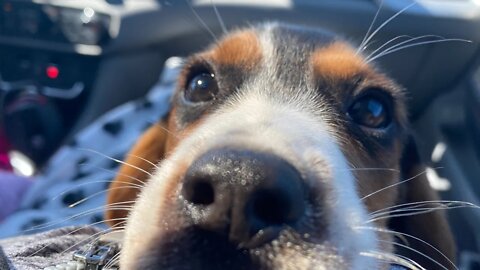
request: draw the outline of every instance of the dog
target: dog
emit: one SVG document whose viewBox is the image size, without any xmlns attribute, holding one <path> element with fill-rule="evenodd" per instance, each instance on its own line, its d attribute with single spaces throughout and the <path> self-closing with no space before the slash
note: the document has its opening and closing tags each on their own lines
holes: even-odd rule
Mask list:
<svg viewBox="0 0 480 270">
<path fill-rule="evenodd" d="M 146 131 L 132 149 L 111 186 L 108 196 L 108 205 L 113 206 L 106 213 L 106 219 L 113 228 L 126 229 L 120 260 L 120 269 L 389 269 L 394 264 L 413 269 L 455 269 L 455 243 L 444 213 L 438 210 L 416 215 L 394 207 L 438 200 L 438 196 L 422 174 L 424 170 L 409 130 L 405 94 L 401 87 L 371 63 L 349 43 L 333 34 L 322 30 L 277 23 L 269 23 L 230 32 L 204 51 L 188 57 L 178 80 L 178 86 L 172 97 L 170 112 Z M 131 187 L 140 183 L 145 186 L 141 189 Z"/>
</svg>

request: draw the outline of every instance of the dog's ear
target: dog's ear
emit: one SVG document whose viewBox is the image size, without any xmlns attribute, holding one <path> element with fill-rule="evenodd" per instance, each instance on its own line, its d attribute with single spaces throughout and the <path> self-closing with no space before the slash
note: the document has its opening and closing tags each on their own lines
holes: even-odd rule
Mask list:
<svg viewBox="0 0 480 270">
<path fill-rule="evenodd" d="M 407 241 L 406 245 L 410 248 L 397 248 L 397 253 L 412 259 L 427 269 L 440 269 L 438 264 L 414 251 L 415 250 L 424 254 L 449 269 L 455 269 L 451 262 L 455 262 L 456 248 L 453 236 L 444 211 L 440 209 L 436 209 L 422 214 L 417 214 L 406 212 L 400 212 L 403 216 L 390 219 L 390 225 L 393 230 L 421 239 L 431 245 L 431 246 L 407 236 L 403 237 Z M 425 173 L 426 166 L 422 163 L 413 137 L 410 136 L 404 150 L 401 162 L 402 179 L 412 179 L 399 186 L 400 190 L 400 196 L 398 204 L 405 204 L 419 202 L 429 202 L 439 200 L 439 196 L 435 190 L 431 188 Z M 438 203 L 427 203 L 419 208 L 426 208 L 424 207 L 440 208 Z"/>
<path fill-rule="evenodd" d="M 125 157 L 124 163 L 120 168 L 115 178 L 110 185 L 107 197 L 107 206 L 105 215 L 105 219 L 108 225 L 113 226 L 124 223 L 129 211 L 127 209 L 133 205 L 133 201 L 137 198 L 140 188 L 148 179 L 150 174 L 155 168 L 155 164 L 164 158 L 168 136 L 168 131 L 165 121 L 161 121 L 148 128 Z M 115 210 L 115 208 L 121 208 L 121 210 Z"/>
</svg>

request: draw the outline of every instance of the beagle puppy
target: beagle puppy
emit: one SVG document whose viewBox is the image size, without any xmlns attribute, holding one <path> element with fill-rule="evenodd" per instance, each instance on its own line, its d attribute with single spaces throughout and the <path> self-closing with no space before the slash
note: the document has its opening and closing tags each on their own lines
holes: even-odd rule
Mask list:
<svg viewBox="0 0 480 270">
<path fill-rule="evenodd" d="M 401 207 L 439 199 L 422 174 L 423 168 L 409 133 L 404 93 L 398 85 L 369 62 L 348 43 L 336 36 L 322 30 L 272 23 L 231 32 L 204 51 L 193 55 L 186 62 L 180 75 L 168 115 L 146 131 L 131 151 L 110 188 L 106 218 L 113 228 L 125 229 L 125 236 L 120 258 L 120 269 L 390 269 L 394 264 L 413 269 L 454 269 L 455 245 L 446 219 L 441 211 L 432 211 L 419 215 L 408 212 L 413 208 Z M 135 188 L 141 182 L 143 189 Z"/>
</svg>

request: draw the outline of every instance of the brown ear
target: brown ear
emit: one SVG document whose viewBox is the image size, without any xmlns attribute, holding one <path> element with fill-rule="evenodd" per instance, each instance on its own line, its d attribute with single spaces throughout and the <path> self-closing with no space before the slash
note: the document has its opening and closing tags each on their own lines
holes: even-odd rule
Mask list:
<svg viewBox="0 0 480 270">
<path fill-rule="evenodd" d="M 128 214 L 128 210 L 122 210 L 132 206 L 140 190 L 137 185 L 143 185 L 148 179 L 150 175 L 144 172 L 153 172 L 155 164 L 164 158 L 165 151 L 168 134 L 165 123 L 163 122 L 154 124 L 148 129 L 144 133 L 126 156 L 123 164 L 120 168 L 115 178 L 110 185 L 107 197 L 107 202 L 108 206 L 105 215 L 105 219 L 108 225 L 112 227 L 120 223 L 124 223 L 124 219 Z M 124 208 L 121 210 L 114 210 L 108 208 L 117 208 Z"/>
<path fill-rule="evenodd" d="M 449 225 L 443 210 L 434 210 L 427 213 L 408 215 L 391 219 L 390 224 L 393 230 L 408 234 L 423 240 L 437 249 L 438 251 L 428 245 L 409 237 L 404 237 L 408 242 L 409 247 L 422 253 L 436 261 L 448 269 L 455 269 L 451 262 L 455 262 L 455 256 L 456 248 L 453 236 Z M 399 204 L 406 203 L 421 202 L 439 200 L 439 196 L 436 191 L 432 189 L 424 172 L 426 168 L 421 161 L 413 138 L 410 138 L 405 148 L 401 163 L 402 173 L 402 179 L 413 179 L 400 186 L 401 194 Z M 423 256 L 411 250 L 404 248 L 397 248 L 397 253 L 412 259 L 427 269 L 441 269 L 439 265 L 435 263 Z M 429 203 L 424 207 L 435 207 L 439 208 L 440 204 L 436 203 Z M 445 257 L 438 252 L 444 253 Z M 406 215 L 406 212 L 401 213 Z"/>
</svg>

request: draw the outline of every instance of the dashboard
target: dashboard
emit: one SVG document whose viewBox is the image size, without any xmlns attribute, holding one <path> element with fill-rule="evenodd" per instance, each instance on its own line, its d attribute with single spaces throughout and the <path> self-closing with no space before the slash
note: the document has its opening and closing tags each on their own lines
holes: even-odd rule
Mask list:
<svg viewBox="0 0 480 270">
<path fill-rule="evenodd" d="M 282 21 L 324 28 L 336 32 L 359 44 L 383 1 L 365 0 L 276 0 L 262 1 L 220 0 L 185 0 L 177 1 L 153 0 L 0 0 L 0 87 L 3 124 L 8 126 L 7 135 L 15 146 L 40 166 L 62 144 L 74 133 L 114 106 L 144 95 L 157 80 L 165 60 L 171 56 L 180 56 L 202 48 L 213 40 L 208 31 L 221 35 L 221 27 L 212 5 L 217 7 L 226 26 L 232 28 L 265 21 Z M 417 4 L 406 10 L 375 35 L 375 43 L 380 44 L 401 35 L 417 36 L 431 35 L 468 40 L 472 43 L 440 43 L 416 47 L 380 58 L 378 64 L 408 90 L 412 98 L 411 115 L 416 118 L 435 96 L 449 89 L 458 82 L 459 78 L 467 76 L 477 54 L 480 37 L 480 5 L 475 0 L 417 0 Z M 410 1 L 384 1 L 377 22 L 385 21 L 411 2 Z"/>
<path fill-rule="evenodd" d="M 25 1 L 0 0 L 0 88 L 4 94 L 2 107 L 3 121 L 6 126 L 5 132 L 16 149 L 26 154 L 36 163 L 41 165 L 45 158 L 51 154 L 75 124 L 83 110 L 89 92 L 95 79 L 95 74 L 100 60 L 94 54 L 109 41 L 108 28 L 110 24 L 110 16 L 99 12 L 90 7 L 76 8 Z"/>
<path fill-rule="evenodd" d="M 100 14 L 90 7 L 86 7 L 83 9 L 66 8 L 52 5 L 42 5 L 26 2 L 1 1 L 2 11 L 0 14 L 0 35 L 7 37 L 25 37 L 70 44 L 72 43 L 94 45 L 100 45 L 108 40 L 108 34 L 106 30 L 109 24 L 109 15 Z"/>
<path fill-rule="evenodd" d="M 120 29 L 120 22 L 132 16 L 141 18 L 142 12 L 155 10 L 158 2 L 141 0 L 136 1 L 94 0 L 77 1 L 69 0 L 0 0 L 0 122 L 12 148 L 26 155 L 40 169 L 59 146 L 68 142 L 70 136 L 102 114 L 115 106 L 145 94 L 157 79 L 163 64 L 159 48 L 136 46 L 126 50 L 124 45 L 115 49 Z M 140 27 L 129 32 L 136 34 Z M 133 43 L 126 39 L 125 45 Z M 129 23 L 123 23 L 124 28 Z"/>
</svg>

